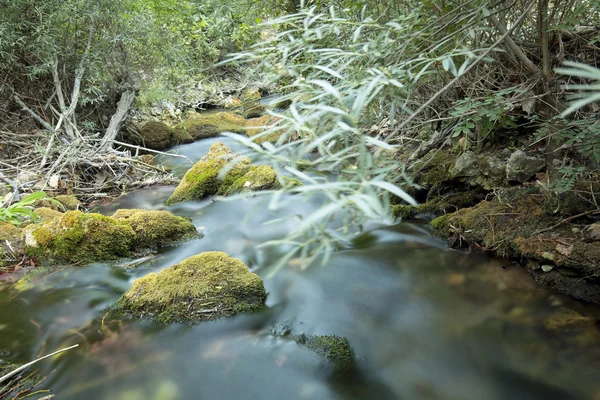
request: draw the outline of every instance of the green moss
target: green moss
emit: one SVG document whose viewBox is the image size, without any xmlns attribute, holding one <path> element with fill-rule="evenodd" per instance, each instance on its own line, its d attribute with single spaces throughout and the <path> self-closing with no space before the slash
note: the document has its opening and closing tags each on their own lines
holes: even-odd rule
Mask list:
<svg viewBox="0 0 600 400">
<path fill-rule="evenodd" d="M 230 194 L 260 190 L 273 190 L 281 188 L 275 171 L 270 165 L 262 165 L 260 166 L 251 166 L 245 174 L 239 178 L 228 187 L 225 187 L 225 194 Z"/>
<path fill-rule="evenodd" d="M 54 200 L 58 201 L 60 203 L 64 206 L 64 210 L 63 209 L 59 209 L 59 211 L 64 211 L 77 210 L 81 207 L 81 201 L 78 200 L 76 196 L 70 195 L 59 195 L 54 197 Z"/>
<path fill-rule="evenodd" d="M 246 125 L 246 133 L 248 137 L 252 138 L 254 142 L 260 144 L 264 142 L 269 142 L 274 143 L 278 141 L 281 136 L 283 132 L 279 131 L 275 131 L 260 137 L 255 137 L 258 135 L 266 131 L 279 124 L 281 120 L 280 118 L 266 114 L 261 117 L 247 120 Z"/>
<path fill-rule="evenodd" d="M 50 208 L 45 207 L 35 208 L 34 212 L 37 216 L 39 219 L 39 221 L 45 221 L 62 216 L 63 214 L 62 212 L 54 210 Z"/>
<path fill-rule="evenodd" d="M 58 262 L 86 263 L 104 260 L 112 260 L 129 255 L 136 236 L 132 228 L 111 218 L 98 214 L 85 214 L 79 211 L 69 211 L 60 217 L 28 227 L 26 231 L 26 237 L 27 253 L 38 258 L 39 261 L 47 263 Z"/>
<path fill-rule="evenodd" d="M 260 117 L 261 115 L 265 110 L 265 106 L 261 104 L 257 101 L 250 101 L 252 102 L 245 103 L 243 107 L 243 117 L 247 119 L 252 118 Z"/>
<path fill-rule="evenodd" d="M 448 214 L 440 216 L 434 219 L 430 222 L 430 226 L 434 229 L 441 232 L 448 231 L 450 227 L 450 224 L 454 214 Z"/>
<path fill-rule="evenodd" d="M 230 132 L 244 134 L 245 132 L 246 120 L 240 116 L 227 112 L 221 112 L 213 114 L 203 115 L 196 113 L 190 113 L 182 123 L 177 126 L 178 129 L 182 129 L 195 140 L 214 137 L 218 136 L 221 132 Z"/>
<path fill-rule="evenodd" d="M 313 336 L 301 334 L 294 337 L 294 339 L 297 343 L 305 346 L 319 355 L 327 359 L 334 367 L 337 372 L 347 372 L 356 368 L 356 361 L 354 353 L 347 339 L 333 335 Z"/>
<path fill-rule="evenodd" d="M 177 145 L 191 143 L 195 140 L 194 139 L 186 130 L 179 128 L 177 128 L 172 130 L 171 143 L 173 145 Z"/>
<path fill-rule="evenodd" d="M 448 149 L 442 149 L 442 150 L 432 153 L 431 156 L 427 156 L 422 162 L 416 162 L 413 168 L 415 170 L 420 171 L 415 177 L 414 179 L 418 184 L 430 187 L 437 186 L 452 179 L 450 172 L 456 160 L 457 155 Z"/>
<path fill-rule="evenodd" d="M 141 145 L 150 149 L 161 150 L 168 148 L 171 144 L 171 137 L 174 131 L 169 126 L 161 122 L 148 122 L 140 128 Z"/>
<path fill-rule="evenodd" d="M 0 241 L 7 241 L 5 240 L 11 241 L 19 239 L 22 235 L 22 229 L 12 224 L 7 222 L 2 222 L 4 223 L 0 223 Z"/>
<path fill-rule="evenodd" d="M 137 318 L 150 317 L 162 323 L 181 322 L 193 323 L 231 316 L 239 313 L 257 310 L 263 307 L 267 296 L 262 280 L 248 269 L 242 262 L 222 252 L 206 252 L 186 259 L 178 264 L 135 280 L 130 290 L 126 292 L 116 304 L 115 310 Z"/>
<path fill-rule="evenodd" d="M 483 197 L 478 191 L 466 191 L 459 193 L 452 193 L 435 197 L 427 201 L 426 203 L 415 206 L 405 205 L 394 205 L 392 208 L 392 216 L 396 219 L 401 218 L 405 220 L 411 219 L 420 214 L 444 214 L 448 212 L 454 212 L 463 208 L 472 206 L 478 203 Z"/>
<path fill-rule="evenodd" d="M 261 99 L 261 96 L 259 90 L 255 88 L 249 88 L 244 90 L 240 96 L 241 101 L 244 102 L 252 101 L 256 101 Z"/>
<path fill-rule="evenodd" d="M 177 216 L 167 211 L 126 209 L 120 209 L 111 217 L 116 220 L 131 227 L 136 234 L 135 245 L 138 249 L 158 248 L 171 245 L 200 236 L 191 221 L 185 218 Z"/>
<path fill-rule="evenodd" d="M 185 201 L 202 199 L 207 196 L 216 194 L 220 192 L 224 193 L 227 190 L 219 189 L 223 186 L 226 187 L 234 182 L 246 173 L 250 160 L 246 157 L 240 157 L 235 154 L 226 146 L 219 142 L 212 145 L 207 155 L 206 155 L 187 172 L 171 197 L 166 201 L 165 205 L 170 205 Z M 238 161 L 225 175 L 221 180 L 219 177 L 219 171 L 225 166 L 232 161 Z"/>
</svg>

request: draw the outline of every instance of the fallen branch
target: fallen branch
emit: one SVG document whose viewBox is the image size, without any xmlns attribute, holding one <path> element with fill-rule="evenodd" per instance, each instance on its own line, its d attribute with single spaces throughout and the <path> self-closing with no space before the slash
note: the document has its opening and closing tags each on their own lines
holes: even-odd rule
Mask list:
<svg viewBox="0 0 600 400">
<path fill-rule="evenodd" d="M 187 159 L 189 162 L 193 164 L 193 163 L 189 157 L 181 155 L 154 150 L 139 146 L 114 140 L 111 141 L 114 143 L 122 146 L 134 148 L 140 150 L 158 154 L 174 157 Z"/>
<path fill-rule="evenodd" d="M 590 211 L 582 213 L 572 216 L 560 221 L 556 224 L 548 228 L 542 229 L 538 231 L 537 231 L 531 236 L 535 235 L 552 230 L 563 224 L 573 220 L 584 216 L 600 214 L 600 210 L 592 210 L 594 211 Z"/>
</svg>

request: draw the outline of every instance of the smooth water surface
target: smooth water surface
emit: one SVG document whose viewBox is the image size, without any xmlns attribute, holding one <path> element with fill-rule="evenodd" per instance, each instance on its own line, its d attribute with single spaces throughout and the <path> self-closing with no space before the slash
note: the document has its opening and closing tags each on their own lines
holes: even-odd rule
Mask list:
<svg viewBox="0 0 600 400">
<path fill-rule="evenodd" d="M 283 252 L 258 247 L 263 241 L 282 238 L 297 222 L 296 215 L 309 215 L 318 205 L 318 200 L 291 199 L 287 206 L 276 212 L 268 212 L 265 199 L 257 198 L 220 201 L 209 199 L 163 207 L 174 187 L 141 189 L 97 210 L 110 215 L 117 208 L 165 209 L 190 218 L 206 236 L 147 258 L 122 262 L 128 272 L 105 263 L 62 269 L 28 286 L 23 284 L 0 291 L 0 346 L 19 356 L 20 363 L 78 342 L 81 347 L 39 364 L 40 374 L 48 377 L 41 385 L 53 391 L 59 399 L 274 399 L 593 399 L 600 395 L 600 336 L 595 328 L 585 325 L 556 330 L 547 328 L 544 322 L 567 306 L 588 314 L 597 312 L 565 297 L 538 288 L 520 266 L 509 266 L 507 261 L 448 249 L 444 242 L 432 237 L 425 224 L 404 223 L 389 227 L 377 227 L 357 238 L 349 249 L 335 253 L 327 265 L 301 270 L 299 260 L 293 260 L 271 279 L 265 279 Z M 265 311 L 191 326 L 161 326 L 149 321 L 116 321 L 106 311 L 138 277 L 165 268 L 201 251 L 221 250 L 239 259 L 264 278 L 269 295 Z M 271 335 L 272 327 L 285 322 L 297 333 L 338 335 L 348 338 L 358 358 L 358 372 L 344 376 L 335 375 L 324 359 L 292 341 Z M 216 139 L 181 146 L 178 151 L 197 161 Z M 286 215 L 292 218 L 271 225 L 263 223 Z M 188 166 L 172 164 L 180 176 Z"/>
</svg>

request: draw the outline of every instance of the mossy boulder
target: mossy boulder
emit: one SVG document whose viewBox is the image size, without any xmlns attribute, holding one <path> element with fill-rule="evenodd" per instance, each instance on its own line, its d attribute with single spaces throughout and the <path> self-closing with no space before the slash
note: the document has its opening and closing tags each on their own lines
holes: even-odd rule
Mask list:
<svg viewBox="0 0 600 400">
<path fill-rule="evenodd" d="M 147 148 L 155 150 L 163 150 L 176 145 L 190 143 L 194 140 L 185 130 L 177 128 L 173 128 L 162 122 L 152 121 L 144 124 L 139 131 L 139 137 L 129 141 L 135 144 L 140 145 Z"/>
<path fill-rule="evenodd" d="M 214 195 L 218 193 L 226 193 L 230 185 L 247 173 L 250 160 L 246 157 L 241 157 L 233 152 L 226 146 L 219 142 L 212 145 L 208 153 L 187 172 L 171 197 L 165 202 L 166 206 L 185 201 L 194 200 L 198 200 L 210 195 Z M 218 177 L 222 168 L 232 163 L 231 167 L 223 177 Z"/>
<path fill-rule="evenodd" d="M 248 88 L 244 90 L 240 96 L 241 101 L 243 102 L 256 101 L 261 99 L 262 98 L 260 93 L 258 89 L 254 88 Z"/>
<path fill-rule="evenodd" d="M 26 249 L 28 255 L 33 256 L 46 263 L 58 262 L 87 263 L 96 261 L 111 260 L 130 255 L 136 236 L 132 228 L 123 223 L 102 215 L 93 213 L 85 214 L 79 211 L 69 211 L 61 216 L 41 223 L 29 226 L 25 229 Z"/>
<path fill-rule="evenodd" d="M 305 346 L 319 355 L 323 357 L 332 364 L 336 372 L 348 372 L 356 369 L 356 360 L 355 355 L 347 339 L 334 335 L 309 335 L 301 334 L 294 336 L 294 340 L 299 344 Z"/>
<path fill-rule="evenodd" d="M 39 221 L 45 221 L 62 216 L 63 214 L 62 212 L 54 210 L 50 208 L 44 207 L 39 207 L 34 210 L 34 214 L 37 216 Z"/>
<path fill-rule="evenodd" d="M 241 134 L 245 133 L 246 120 L 242 116 L 227 112 L 218 112 L 220 113 L 209 114 L 189 113 L 183 122 L 176 127 L 184 131 L 195 140 L 215 137 L 224 132 L 231 132 Z"/>
<path fill-rule="evenodd" d="M 263 112 L 265 111 L 266 107 L 257 101 L 250 101 L 252 102 L 245 103 L 243 106 L 243 114 L 244 118 L 248 119 L 251 118 L 260 117 Z"/>
<path fill-rule="evenodd" d="M 230 194 L 262 190 L 273 190 L 281 188 L 275 171 L 270 165 L 263 165 L 259 166 L 250 166 L 245 174 L 239 178 L 228 187 L 223 187 L 226 191 L 221 194 Z"/>
<path fill-rule="evenodd" d="M 268 142 L 275 143 L 280 138 L 282 134 L 281 130 L 274 130 L 274 131 L 259 137 L 256 136 L 268 130 L 274 129 L 282 120 L 279 118 L 268 114 L 257 118 L 249 119 L 246 123 L 247 128 L 246 133 L 248 137 L 252 138 L 254 142 L 260 144 L 264 142 Z"/>
<path fill-rule="evenodd" d="M 50 198 L 46 198 L 36 201 L 34 205 L 39 208 L 43 207 L 62 212 L 67 211 L 80 209 L 82 203 L 75 196 L 71 195 L 60 195 Z"/>
<path fill-rule="evenodd" d="M 186 259 L 178 264 L 167 268 L 157 273 L 152 273 L 135 280 L 130 290 L 123 295 L 114 307 L 116 311 L 137 318 L 151 318 L 163 323 L 183 322 L 194 323 L 232 316 L 242 312 L 256 311 L 263 308 L 267 295 L 262 281 L 259 276 L 253 273 L 240 261 L 222 252 L 206 252 Z"/>
<path fill-rule="evenodd" d="M 122 209 L 116 212 L 111 218 L 132 228 L 136 235 L 134 245 L 137 249 L 153 249 L 173 245 L 189 239 L 200 237 L 195 227 L 190 220 L 173 214 L 167 211 L 152 210 Z"/>
<path fill-rule="evenodd" d="M 456 193 L 449 193 L 435 197 L 424 203 L 416 206 L 406 205 L 396 205 L 392 206 L 392 216 L 396 219 L 406 220 L 411 219 L 420 214 L 432 214 L 437 215 L 454 212 L 465 207 L 470 207 L 480 202 L 484 197 L 480 192 L 475 190 Z"/>
<path fill-rule="evenodd" d="M 241 107 L 243 104 L 242 100 L 239 97 L 230 95 L 221 101 L 220 106 L 226 109 L 231 109 Z"/>
</svg>

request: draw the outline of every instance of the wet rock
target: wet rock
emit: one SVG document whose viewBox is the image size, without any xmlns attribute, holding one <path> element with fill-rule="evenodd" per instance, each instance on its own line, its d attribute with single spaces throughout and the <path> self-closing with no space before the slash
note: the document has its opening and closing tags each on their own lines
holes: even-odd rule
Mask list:
<svg viewBox="0 0 600 400">
<path fill-rule="evenodd" d="M 79 211 L 70 211 L 59 217 L 25 228 L 25 237 L 28 255 L 33 256 L 46 263 L 57 262 L 87 263 L 104 260 L 113 260 L 130 254 L 136 235 L 132 228 L 113 219 L 99 214 L 85 214 Z"/>
<path fill-rule="evenodd" d="M 124 294 L 114 307 L 116 311 L 138 318 L 151 318 L 163 323 L 183 322 L 194 323 L 232 316 L 242 312 L 249 312 L 263 308 L 267 296 L 262 280 L 248 269 L 242 262 L 222 252 L 205 252 L 187 259 L 157 273 L 152 273 L 135 280 L 130 290 Z"/>
<path fill-rule="evenodd" d="M 231 132 L 240 134 L 244 134 L 246 129 L 246 121 L 242 116 L 227 112 L 218 112 L 220 113 L 210 114 L 189 113 L 183 122 L 176 127 L 180 128 L 193 138 L 193 140 L 215 137 L 224 132 Z"/>
<path fill-rule="evenodd" d="M 167 211 L 128 209 L 120 209 L 111 217 L 115 220 L 131 227 L 136 234 L 134 246 L 140 249 L 154 249 L 172 245 L 195 238 L 201 237 L 190 220 L 173 214 Z"/>
<path fill-rule="evenodd" d="M 534 177 L 536 173 L 545 167 L 545 161 L 537 157 L 529 156 L 521 150 L 517 150 L 511 154 L 506 165 L 506 177 L 508 181 L 522 183 L 527 181 Z"/>
</svg>

